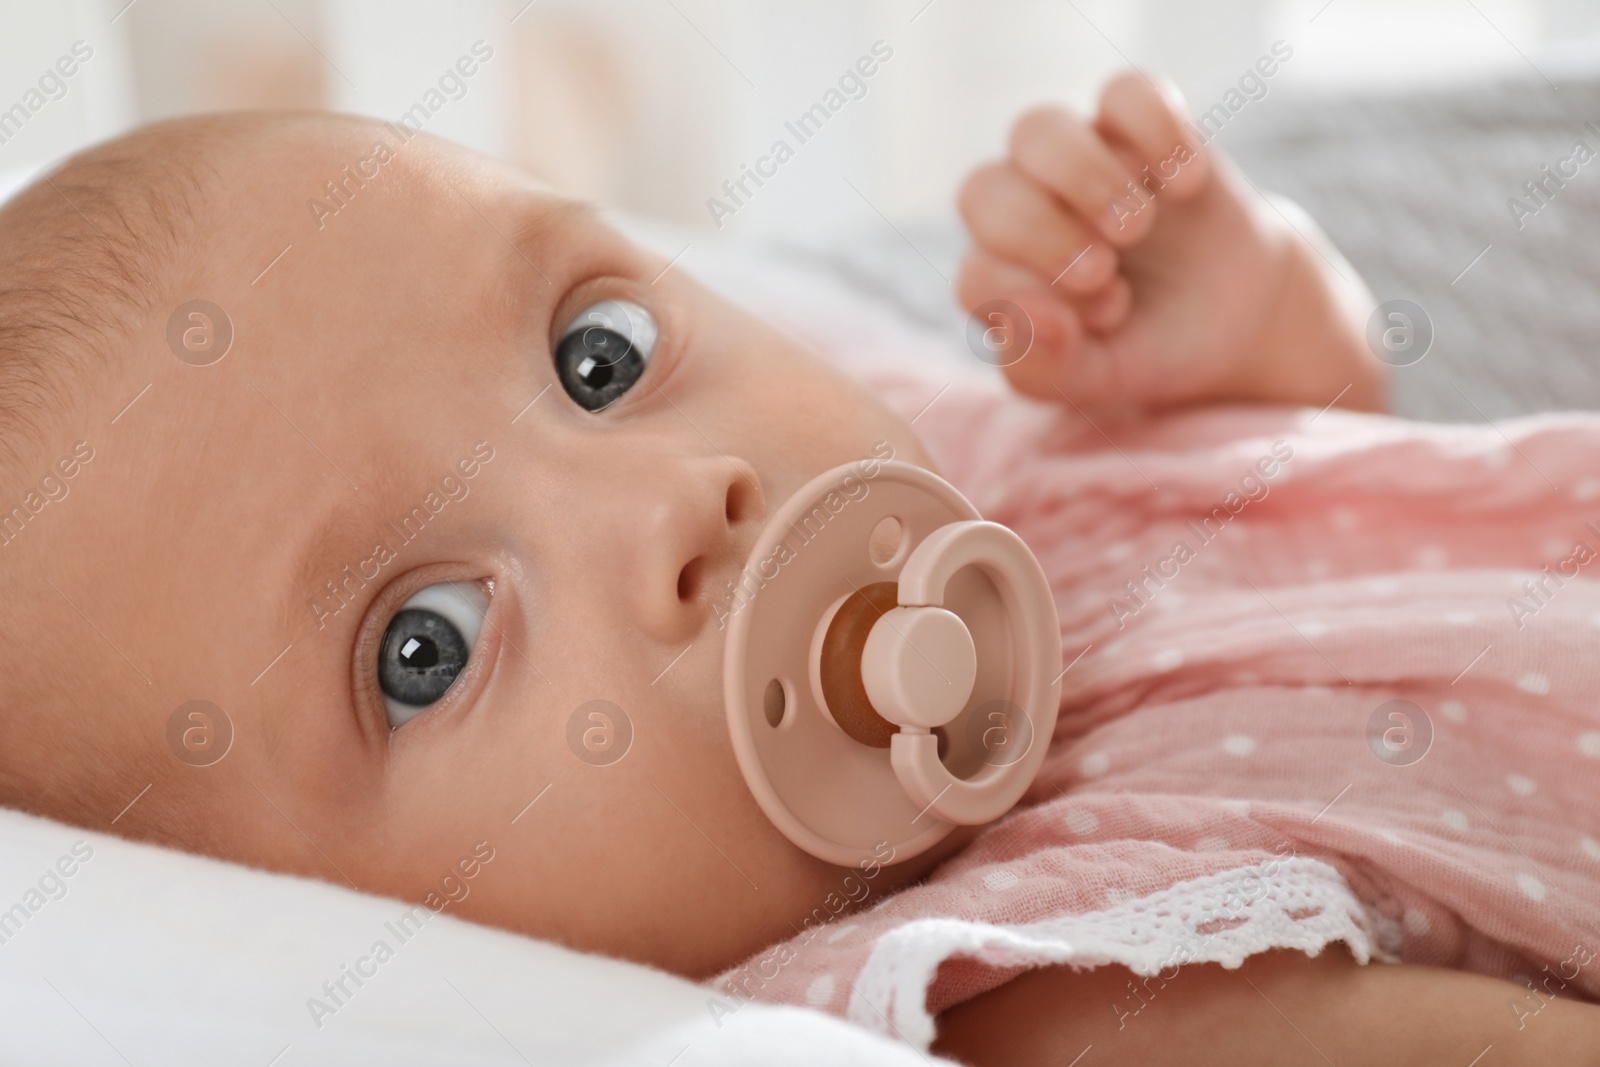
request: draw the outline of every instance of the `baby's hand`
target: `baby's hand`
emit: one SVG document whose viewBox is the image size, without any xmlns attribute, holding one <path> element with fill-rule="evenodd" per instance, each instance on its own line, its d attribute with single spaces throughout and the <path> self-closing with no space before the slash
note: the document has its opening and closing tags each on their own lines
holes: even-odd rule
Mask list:
<svg viewBox="0 0 1600 1067">
<path fill-rule="evenodd" d="M 983 305 L 1000 299 L 1020 307 L 1033 327 L 1032 349 L 1004 371 L 1019 392 L 1088 407 L 1127 403 L 1159 406 L 1213 400 L 1274 400 L 1324 405 L 1344 388 L 1343 405 L 1380 407 L 1383 374 L 1362 340 L 1370 302 L 1359 279 L 1303 213 L 1267 201 L 1185 123 L 1175 94 L 1130 71 L 1107 84 L 1092 120 L 1055 106 L 1026 112 L 1013 126 L 1006 158 L 973 171 L 960 194 L 960 209 L 974 239 L 958 281 L 958 298 L 983 326 L 1019 327 Z"/>
</svg>

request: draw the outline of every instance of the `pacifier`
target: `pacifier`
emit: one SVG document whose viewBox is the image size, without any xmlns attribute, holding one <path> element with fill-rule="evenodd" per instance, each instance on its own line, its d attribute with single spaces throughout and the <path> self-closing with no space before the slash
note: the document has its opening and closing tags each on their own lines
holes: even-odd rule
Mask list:
<svg viewBox="0 0 1600 1067">
<path fill-rule="evenodd" d="M 765 814 L 795 845 L 826 862 L 854 866 L 891 848 L 896 861 L 922 853 L 960 825 L 991 822 L 1012 808 L 1031 784 L 1047 751 L 1059 708 L 1061 649 L 1057 613 L 1045 575 L 1026 544 L 1008 528 L 985 520 L 953 486 L 925 469 L 900 461 L 871 458 L 836 467 L 807 483 L 775 512 L 757 541 L 718 618 L 727 630 L 724 667 L 725 709 L 739 768 Z"/>
</svg>

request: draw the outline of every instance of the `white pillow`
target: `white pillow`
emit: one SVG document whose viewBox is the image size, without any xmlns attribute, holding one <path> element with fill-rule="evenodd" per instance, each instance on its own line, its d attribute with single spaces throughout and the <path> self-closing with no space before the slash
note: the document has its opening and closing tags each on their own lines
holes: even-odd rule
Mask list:
<svg viewBox="0 0 1600 1067">
<path fill-rule="evenodd" d="M 11 167 L 0 171 L 0 205 L 4 204 L 9 198 L 28 184 L 37 175 L 43 172 L 43 168 L 36 166 Z"/>
<path fill-rule="evenodd" d="M 216 1065 L 411 1064 L 638 1064 L 653 1067 L 751 1063 L 924 1065 L 936 1061 L 816 1011 L 749 1004 L 719 1019 L 707 1006 L 715 991 L 650 968 L 592 955 L 439 915 L 399 927 L 409 905 L 306 879 L 267 873 L 0 809 L 0 1063 Z M 338 1003 L 322 987 L 365 958 L 361 985 L 348 977 Z M 381 940 L 393 955 L 379 962 L 373 950 Z"/>
</svg>

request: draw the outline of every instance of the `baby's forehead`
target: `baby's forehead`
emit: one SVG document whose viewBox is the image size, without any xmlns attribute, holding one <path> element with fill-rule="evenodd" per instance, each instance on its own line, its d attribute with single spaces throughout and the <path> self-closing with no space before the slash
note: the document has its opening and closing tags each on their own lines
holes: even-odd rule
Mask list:
<svg viewBox="0 0 1600 1067">
<path fill-rule="evenodd" d="M 514 170 L 403 126 L 353 116 L 245 113 L 192 118 L 150 126 L 78 154 L 0 207 L 0 319 L 8 325 L 6 350 L 0 353 L 0 386 L 9 381 L 47 382 L 53 387 L 34 396 L 34 423 L 68 394 L 93 380 L 95 366 L 128 358 L 130 334 L 170 326 L 165 320 L 175 309 L 197 298 L 226 307 L 220 295 L 233 290 L 241 303 L 277 291 L 291 302 L 306 296 L 305 281 L 340 270 L 344 277 L 322 280 L 360 300 L 363 279 L 425 273 L 428 262 L 460 261 L 451 251 L 519 258 L 536 271 L 588 208 L 556 195 Z M 0 452 L 22 452 L 21 442 L 0 442 Z M 353 247 L 365 250 L 358 263 L 340 253 Z"/>
<path fill-rule="evenodd" d="M 258 208 L 266 202 L 253 199 L 264 193 L 273 204 L 293 203 L 305 232 L 337 233 L 343 220 L 372 209 L 374 201 L 413 210 L 453 201 L 471 208 L 490 228 L 501 228 L 489 200 L 514 195 L 521 210 L 534 217 L 547 213 L 563 218 L 592 212 L 594 206 L 562 195 L 515 167 L 403 125 L 358 116 L 320 115 L 259 129 L 260 149 L 236 153 L 231 170 L 222 180 L 235 182 Z"/>
</svg>

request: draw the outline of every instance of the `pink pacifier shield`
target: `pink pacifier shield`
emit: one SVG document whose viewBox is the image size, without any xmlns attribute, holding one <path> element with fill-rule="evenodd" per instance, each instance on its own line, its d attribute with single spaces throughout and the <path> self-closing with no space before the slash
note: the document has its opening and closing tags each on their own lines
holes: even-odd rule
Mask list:
<svg viewBox="0 0 1600 1067">
<path fill-rule="evenodd" d="M 1013 532 L 983 520 L 961 493 L 929 471 L 902 462 L 867 459 L 836 468 L 813 479 L 777 510 L 755 545 L 721 621 L 727 628 L 724 682 L 729 729 L 741 771 L 766 816 L 796 845 L 827 862 L 851 866 L 891 846 L 897 859 L 910 858 L 937 843 L 957 824 L 990 822 L 1014 805 L 1035 777 L 1054 727 L 1059 701 L 1060 637 L 1053 600 L 1039 564 Z M 840 663 L 860 681 L 854 706 L 840 694 Z M 858 621 L 845 654 L 838 636 L 851 612 Z"/>
</svg>

